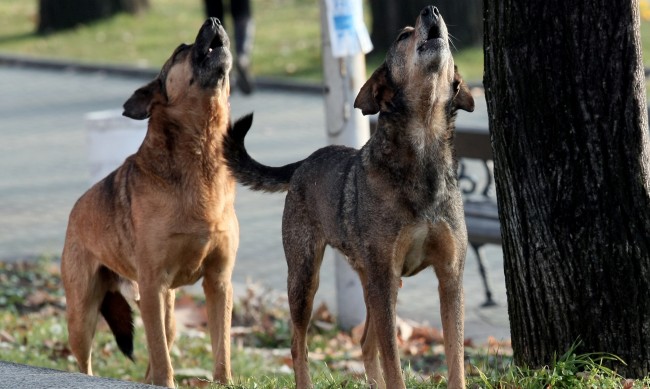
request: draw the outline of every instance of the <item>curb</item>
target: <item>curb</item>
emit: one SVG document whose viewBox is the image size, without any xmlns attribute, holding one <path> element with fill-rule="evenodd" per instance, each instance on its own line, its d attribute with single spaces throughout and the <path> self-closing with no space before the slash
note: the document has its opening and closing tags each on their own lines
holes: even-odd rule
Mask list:
<svg viewBox="0 0 650 389">
<path fill-rule="evenodd" d="M 110 378 L 105 378 L 64 371 L 13 363 L 14 362 L 0 361 L 0 376 L 2 379 L 0 382 L 0 388 L 28 388 L 32 389 L 43 388 L 88 388 L 111 389 L 115 388 L 122 389 L 151 389 L 156 388 L 156 386 L 130 381 L 126 381 Z"/>
<path fill-rule="evenodd" d="M 46 70 L 67 71 L 73 71 L 83 73 L 97 73 L 132 78 L 145 79 L 147 80 L 155 78 L 160 71 L 152 68 L 123 65 L 97 64 L 82 63 L 48 58 L 39 58 L 9 54 L 7 53 L 0 53 L 0 66 L 15 67 L 21 67 Z M 324 88 L 322 84 L 316 82 L 296 81 L 289 79 L 262 77 L 255 77 L 255 84 L 256 88 L 264 90 L 274 90 L 315 94 L 323 94 Z"/>
</svg>

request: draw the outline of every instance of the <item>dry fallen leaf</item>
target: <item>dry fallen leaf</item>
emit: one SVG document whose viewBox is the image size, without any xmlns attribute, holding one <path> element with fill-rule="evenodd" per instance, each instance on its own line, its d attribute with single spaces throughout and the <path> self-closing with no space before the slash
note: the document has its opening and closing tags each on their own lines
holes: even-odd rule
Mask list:
<svg viewBox="0 0 650 389">
<path fill-rule="evenodd" d="M 623 389 L 632 389 L 634 385 L 634 380 L 632 379 L 626 379 L 623 383 Z"/>
<path fill-rule="evenodd" d="M 0 342 L 11 343 L 16 343 L 16 341 L 14 337 L 10 334 L 4 330 L 0 330 Z"/>
<path fill-rule="evenodd" d="M 314 312 L 312 317 L 312 321 L 316 321 L 321 322 L 334 324 L 336 322 L 335 318 L 327 306 L 323 301 Z"/>
</svg>

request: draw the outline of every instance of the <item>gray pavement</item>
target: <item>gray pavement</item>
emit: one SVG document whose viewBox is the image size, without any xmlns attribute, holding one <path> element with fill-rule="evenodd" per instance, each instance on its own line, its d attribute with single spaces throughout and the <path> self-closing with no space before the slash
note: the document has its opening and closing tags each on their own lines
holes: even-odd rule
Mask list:
<svg viewBox="0 0 650 389">
<path fill-rule="evenodd" d="M 33 388 L 63 389 L 68 388 L 119 389 L 152 389 L 160 387 L 135 382 L 131 382 L 114 379 L 91 376 L 79 373 L 74 373 L 45 368 L 29 366 L 0 361 L 0 389 Z"/>
<path fill-rule="evenodd" d="M 16 260 L 45 255 L 59 256 L 62 248 L 68 213 L 76 200 L 90 185 L 85 115 L 94 111 L 118 109 L 134 90 L 149 80 L 70 71 L 39 70 L 0 66 L 0 260 Z M 326 143 L 323 98 L 317 94 L 264 88 L 249 97 L 234 92 L 231 98 L 233 118 L 254 110 L 255 114 L 253 129 L 247 139 L 247 145 L 255 159 L 270 165 L 284 164 L 303 158 Z M 286 291 L 286 266 L 282 249 L 280 227 L 285 194 L 262 194 L 239 187 L 236 205 L 241 230 L 240 247 L 233 277 L 236 293 L 243 293 L 249 280 L 279 291 Z M 487 245 L 484 249 L 489 278 L 498 307 L 480 308 L 484 295 L 476 261 L 471 251 L 467 258 L 465 274 L 466 336 L 481 344 L 491 335 L 499 339 L 509 338 L 502 251 L 499 246 Z M 398 299 L 398 313 L 403 317 L 440 326 L 437 281 L 432 271 L 426 271 L 405 280 Z M 317 298 L 336 312 L 335 301 L 334 262 L 326 257 L 321 272 L 321 283 Z M 477 98 L 477 111 L 471 114 L 461 112 L 457 124 L 488 125 L 484 99 Z"/>
</svg>

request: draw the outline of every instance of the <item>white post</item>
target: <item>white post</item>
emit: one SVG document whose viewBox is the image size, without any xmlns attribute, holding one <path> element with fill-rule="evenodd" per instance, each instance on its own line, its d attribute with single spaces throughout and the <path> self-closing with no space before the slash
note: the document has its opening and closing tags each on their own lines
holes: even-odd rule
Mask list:
<svg viewBox="0 0 650 389">
<path fill-rule="evenodd" d="M 102 179 L 123 163 L 126 158 L 138 150 L 147 132 L 147 120 L 138 121 L 122 116 L 122 110 L 108 110 L 92 112 L 85 114 L 86 135 L 90 168 L 90 183 L 93 184 Z"/>
<path fill-rule="evenodd" d="M 338 144 L 358 148 L 362 147 L 369 138 L 369 123 L 368 118 L 364 117 L 359 110 L 354 109 L 353 105 L 357 94 L 366 79 L 365 68 L 365 58 L 362 52 L 337 58 L 333 56 L 330 29 L 328 21 L 327 0 L 321 0 L 321 25 L 322 57 L 324 72 L 324 77 L 326 120 L 326 125 L 329 144 Z M 335 250 L 336 290 L 336 295 L 339 326 L 344 329 L 350 329 L 364 321 L 366 312 L 361 283 L 356 273 L 341 253 Z"/>
</svg>

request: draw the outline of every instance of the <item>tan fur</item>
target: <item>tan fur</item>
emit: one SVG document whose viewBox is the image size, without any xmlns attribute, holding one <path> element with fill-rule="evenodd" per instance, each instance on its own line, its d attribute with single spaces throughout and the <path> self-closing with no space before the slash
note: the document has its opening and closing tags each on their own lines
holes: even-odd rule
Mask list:
<svg viewBox="0 0 650 389">
<path fill-rule="evenodd" d="M 66 294 L 70 346 L 83 373 L 91 374 L 91 344 L 97 322 L 98 308 L 107 291 L 126 291 L 137 298 L 145 330 L 150 358 L 145 380 L 156 385 L 174 387 L 173 371 L 169 354 L 174 338 L 174 288 L 196 282 L 202 276 L 208 309 L 209 326 L 215 360 L 214 380 L 224 383 L 230 381 L 230 326 L 232 303 L 231 275 L 238 245 L 238 225 L 234 209 L 235 183 L 223 162 L 221 141 L 229 122 L 229 86 L 228 75 L 231 65 L 228 39 L 218 21 L 211 19 L 204 24 L 194 45 L 179 47 L 164 66 L 158 78 L 136 92 L 125 104 L 125 115 L 141 119 L 150 116 L 147 134 L 139 150 L 112 174 L 89 189 L 77 202 L 70 215 L 62 259 L 62 276 Z M 203 68 L 193 62 L 192 53 L 198 50 L 210 57 L 215 68 Z M 213 37 L 220 38 L 223 46 L 216 46 L 208 52 L 207 44 L 214 45 Z"/>
<path fill-rule="evenodd" d="M 396 340 L 396 323 L 395 308 L 401 277 L 413 275 L 428 267 L 433 267 L 438 278 L 442 320 L 449 373 L 448 388 L 464 388 L 463 311 L 462 277 L 467 241 L 467 236 L 453 150 L 454 121 L 457 109 L 472 111 L 475 106 L 471 94 L 456 71 L 449 48 L 446 26 L 435 7 L 425 7 L 413 27 L 405 28 L 389 50 L 385 61 L 373 74 L 359 92 L 354 105 L 365 114 L 379 114 L 376 132 L 361 150 L 332 145 L 318 150 L 303 161 L 276 168 L 261 165 L 252 159 L 245 149 L 242 141 L 251 122 L 233 126 L 226 137 L 224 152 L 229 166 L 239 181 L 256 189 L 269 191 L 288 190 L 283 217 L 282 236 L 288 267 L 288 295 L 294 329 L 291 349 L 297 389 L 310 388 L 312 384 L 309 373 L 306 337 L 325 246 L 329 245 L 342 252 L 359 275 L 363 287 L 366 306 L 366 324 L 361 343 L 368 382 L 373 388 L 404 388 Z"/>
</svg>

